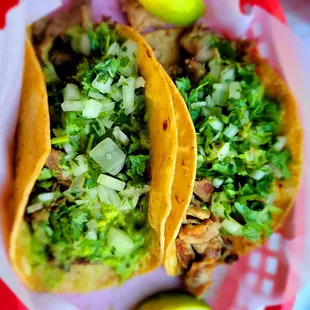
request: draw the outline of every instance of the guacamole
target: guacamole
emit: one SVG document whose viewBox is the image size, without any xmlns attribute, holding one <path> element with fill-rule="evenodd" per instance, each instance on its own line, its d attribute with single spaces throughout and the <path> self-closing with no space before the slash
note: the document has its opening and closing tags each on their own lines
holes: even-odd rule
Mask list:
<svg viewBox="0 0 310 310">
<path fill-rule="evenodd" d="M 150 177 L 148 173 L 148 162 L 150 158 L 150 145 L 145 112 L 144 79 L 139 75 L 137 63 L 137 46 L 134 41 L 121 39 L 117 27 L 105 23 L 101 23 L 94 28 L 90 25 L 88 29 L 77 26 L 68 29 L 65 38 L 56 38 L 43 66 L 48 93 L 52 150 L 30 196 L 25 216 L 30 228 L 32 236 L 31 248 L 33 265 L 41 264 L 47 262 L 56 266 L 65 271 L 69 271 L 72 264 L 103 264 L 113 268 L 123 281 L 132 274 L 138 262 L 147 252 L 151 229 L 148 220 L 148 198 Z"/>
</svg>

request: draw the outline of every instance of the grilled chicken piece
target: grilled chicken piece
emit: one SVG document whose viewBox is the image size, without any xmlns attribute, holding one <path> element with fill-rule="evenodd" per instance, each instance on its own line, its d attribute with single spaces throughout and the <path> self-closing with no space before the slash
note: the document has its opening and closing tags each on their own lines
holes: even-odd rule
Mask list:
<svg viewBox="0 0 310 310">
<path fill-rule="evenodd" d="M 186 215 L 189 216 L 200 219 L 200 220 L 204 220 L 210 218 L 210 212 L 209 210 L 205 210 L 200 207 L 195 206 L 191 204 L 187 210 Z"/>
<path fill-rule="evenodd" d="M 217 236 L 219 233 L 218 228 L 219 230 L 219 225 L 208 219 L 204 220 L 201 224 L 195 225 L 187 224 L 182 226 L 180 230 L 179 237 L 187 243 L 192 244 L 200 244 L 208 241 Z"/>
<path fill-rule="evenodd" d="M 136 31 L 141 32 L 149 28 L 160 28 L 164 27 L 167 23 L 166 22 L 161 20 L 153 15 L 149 12 L 136 0 L 122 0 L 121 2 L 121 6 L 122 10 L 126 13 L 129 23 Z"/>
<path fill-rule="evenodd" d="M 182 239 L 178 238 L 176 240 L 176 250 L 178 259 L 183 269 L 188 269 L 188 268 L 193 260 L 194 262 L 195 257 L 195 253 L 191 245 L 183 241 Z"/>
<path fill-rule="evenodd" d="M 185 215 L 183 219 L 182 224 L 199 224 L 200 222 L 200 220 L 196 218 L 192 217 L 189 217 Z"/>
<path fill-rule="evenodd" d="M 187 290 L 196 296 L 200 296 L 204 294 L 204 293 L 212 284 L 212 277 L 216 262 L 215 260 L 212 260 L 208 261 L 194 262 L 191 267 L 189 271 L 185 274 L 184 279 L 185 285 Z"/>
<path fill-rule="evenodd" d="M 54 149 L 52 149 L 46 161 L 45 166 L 50 169 L 56 172 L 57 178 L 59 182 L 60 183 L 65 186 L 69 188 L 71 183 L 70 179 L 64 177 L 62 173 L 62 171 L 59 166 L 59 160 L 63 153 Z"/>
<path fill-rule="evenodd" d="M 150 32 L 144 34 L 143 36 L 150 45 L 154 51 L 155 57 L 159 61 L 169 74 L 175 74 L 175 69 L 180 63 L 181 57 L 180 52 L 179 39 L 180 35 L 183 30 L 182 28 L 171 28 L 169 29 L 163 29 Z"/>
<path fill-rule="evenodd" d="M 203 202 L 209 202 L 213 193 L 214 189 L 212 182 L 206 179 L 200 179 L 202 180 L 195 181 L 194 188 L 194 194 L 198 196 Z"/>
<path fill-rule="evenodd" d="M 191 80 L 197 83 L 206 75 L 206 71 L 204 63 L 198 61 L 193 58 L 189 59 L 186 59 L 185 61 L 185 65 L 188 73 L 191 78 Z"/>
<path fill-rule="evenodd" d="M 203 25 L 196 24 L 189 30 L 183 35 L 180 41 L 181 46 L 190 54 L 195 57 L 195 59 L 201 62 L 205 62 L 211 58 L 215 54 L 215 49 L 212 49 L 209 47 L 211 42 L 211 37 L 207 36 L 210 34 L 210 30 L 202 26 Z"/>
<path fill-rule="evenodd" d="M 193 246 L 196 252 L 202 256 L 203 258 L 203 260 L 216 260 L 220 259 L 221 255 L 221 251 L 222 247 L 221 240 L 219 236 L 217 236 L 208 241 L 208 242 L 200 244 L 197 244 Z"/>
</svg>

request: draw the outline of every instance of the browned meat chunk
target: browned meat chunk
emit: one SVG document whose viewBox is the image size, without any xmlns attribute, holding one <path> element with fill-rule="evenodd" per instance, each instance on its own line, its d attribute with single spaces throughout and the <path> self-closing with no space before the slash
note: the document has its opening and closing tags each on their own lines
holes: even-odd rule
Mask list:
<svg viewBox="0 0 310 310">
<path fill-rule="evenodd" d="M 193 59 L 186 59 L 185 62 L 186 68 L 189 75 L 193 81 L 197 83 L 206 75 L 206 71 L 205 66 L 204 64 L 192 58 Z"/>
<path fill-rule="evenodd" d="M 222 249 L 221 241 L 219 236 L 213 238 L 207 242 L 201 244 L 197 244 L 193 246 L 196 252 L 200 254 L 203 258 L 205 260 L 216 260 L 220 259 L 221 255 L 221 247 Z"/>
<path fill-rule="evenodd" d="M 48 53 L 52 46 L 52 42 L 56 39 L 55 38 L 65 33 L 67 29 L 73 26 L 80 25 L 85 27 L 90 20 L 91 22 L 91 17 L 90 0 L 77 0 L 72 2 L 64 11 L 57 14 L 52 18 L 44 26 L 44 21 L 38 21 L 32 26 L 36 34 L 34 39 L 40 39 L 40 42 L 36 42 L 37 51 L 38 55 L 43 62 L 47 62 L 48 58 Z"/>
<path fill-rule="evenodd" d="M 195 295 L 195 296 L 199 296 L 203 295 L 206 290 L 212 285 L 212 277 L 214 269 L 216 262 L 214 261 L 204 261 L 200 262 L 194 262 L 191 267 L 189 271 L 185 274 L 184 279 L 185 285 L 188 291 Z"/>
<path fill-rule="evenodd" d="M 197 218 L 201 220 L 204 220 L 209 218 L 210 216 L 210 212 L 209 210 L 205 210 L 200 207 L 194 206 L 192 205 L 191 204 L 187 210 L 186 215 Z"/>
<path fill-rule="evenodd" d="M 42 208 L 42 209 L 35 212 L 31 213 L 31 219 L 32 223 L 42 221 L 48 221 L 50 213 L 50 210 L 47 208 Z"/>
<path fill-rule="evenodd" d="M 214 189 L 212 182 L 206 179 L 201 179 L 203 180 L 198 180 L 195 182 L 194 189 L 194 194 L 198 196 L 203 202 L 209 202 L 213 193 Z"/>
<path fill-rule="evenodd" d="M 54 149 L 52 149 L 46 161 L 45 166 L 50 169 L 56 172 L 58 181 L 62 184 L 66 186 L 66 187 L 70 187 L 70 184 L 71 182 L 69 178 L 65 178 L 62 173 L 62 171 L 59 166 L 59 160 L 63 153 Z"/>
<path fill-rule="evenodd" d="M 210 220 L 206 220 L 201 223 L 202 224 L 195 225 L 187 224 L 182 226 L 180 230 L 179 237 L 187 243 L 194 244 L 198 244 L 206 242 L 215 237 L 219 234 L 219 225 Z"/>
<path fill-rule="evenodd" d="M 174 73 L 175 69 L 180 62 L 181 57 L 180 54 L 179 38 L 181 33 L 184 30 L 181 28 L 171 28 L 169 29 L 163 29 L 150 32 L 144 34 L 143 36 L 152 48 L 154 52 L 156 59 L 159 61 L 169 74 Z"/>
<path fill-rule="evenodd" d="M 163 27 L 167 24 L 166 22 L 161 20 L 150 13 L 136 0 L 122 0 L 121 3 L 122 10 L 126 13 L 129 23 L 133 28 L 139 32 L 141 32 L 149 28 L 159 28 Z"/>
<path fill-rule="evenodd" d="M 200 222 L 200 220 L 196 218 L 188 217 L 185 215 L 183 219 L 182 224 L 199 224 Z"/>
<path fill-rule="evenodd" d="M 215 54 L 215 50 L 210 48 L 210 30 L 200 25 L 196 25 L 184 34 L 180 41 L 181 46 L 190 54 L 195 57 L 196 60 L 203 62 L 205 62 L 211 58 Z"/>
<path fill-rule="evenodd" d="M 195 253 L 191 245 L 183 241 L 182 239 L 178 238 L 176 240 L 176 250 L 178 259 L 181 265 L 184 269 L 188 269 L 188 268 L 190 264 L 195 258 Z"/>
</svg>

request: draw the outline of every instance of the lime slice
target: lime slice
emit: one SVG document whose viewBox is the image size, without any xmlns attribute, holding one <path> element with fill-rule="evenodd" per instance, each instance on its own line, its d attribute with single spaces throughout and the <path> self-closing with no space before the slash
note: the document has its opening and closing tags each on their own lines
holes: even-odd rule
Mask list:
<svg viewBox="0 0 310 310">
<path fill-rule="evenodd" d="M 198 299 L 184 292 L 168 292 L 156 294 L 144 301 L 135 310 L 211 310 L 211 308 L 201 300 Z"/>
<path fill-rule="evenodd" d="M 179 26 L 188 26 L 197 20 L 201 17 L 204 11 L 204 4 L 203 0 L 142 0 L 138 1 L 150 12 L 154 15 L 167 22 Z"/>
</svg>

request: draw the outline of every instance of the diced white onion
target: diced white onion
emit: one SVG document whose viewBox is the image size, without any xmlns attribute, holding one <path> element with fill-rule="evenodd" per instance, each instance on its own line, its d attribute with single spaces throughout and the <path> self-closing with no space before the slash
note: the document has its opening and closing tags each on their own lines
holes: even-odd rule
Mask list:
<svg viewBox="0 0 310 310">
<path fill-rule="evenodd" d="M 214 107 L 215 105 L 213 101 L 211 96 L 209 94 L 206 98 L 207 107 L 210 108 Z"/>
<path fill-rule="evenodd" d="M 61 104 L 62 111 L 63 110 L 65 112 L 69 112 L 82 111 L 84 109 L 84 105 L 82 101 L 66 101 Z"/>
<path fill-rule="evenodd" d="M 225 219 L 221 224 L 221 226 L 231 234 L 234 235 L 241 235 L 243 230 L 242 225 L 238 223 L 238 222 L 231 218 L 229 219 Z"/>
<path fill-rule="evenodd" d="M 125 197 L 132 197 L 137 195 L 139 196 L 146 193 L 150 191 L 150 186 L 148 185 L 146 185 L 143 187 L 136 188 L 132 186 L 128 185 L 124 190 L 119 193 L 120 196 Z"/>
<path fill-rule="evenodd" d="M 135 83 L 135 78 L 131 77 L 130 77 L 126 79 L 127 85 L 123 85 L 122 87 L 123 95 L 123 107 L 125 110 L 125 114 L 127 115 L 133 112 L 134 110 L 134 101 Z"/>
<path fill-rule="evenodd" d="M 134 248 L 134 244 L 133 242 L 127 234 L 122 230 L 118 228 L 112 227 L 108 230 L 107 237 L 108 246 L 115 249 L 115 255 L 118 257 L 122 257 L 128 255 Z"/>
<path fill-rule="evenodd" d="M 27 207 L 27 214 L 33 213 L 37 211 L 42 209 L 43 207 L 43 203 L 41 202 L 37 203 L 31 205 Z"/>
<path fill-rule="evenodd" d="M 228 155 L 230 147 L 230 145 L 228 142 L 223 145 L 223 146 L 218 152 L 217 156 L 219 160 L 220 161 L 224 160 Z"/>
<path fill-rule="evenodd" d="M 118 147 L 112 139 L 108 138 L 102 141 L 91 150 L 89 154 L 92 159 L 106 172 L 112 175 L 118 174 L 122 169 L 125 163 L 126 157 L 125 153 Z"/>
<path fill-rule="evenodd" d="M 116 191 L 103 185 L 99 185 L 98 187 L 97 185 L 97 190 L 99 198 L 100 201 L 105 204 L 111 206 L 115 207 L 118 210 L 121 204 L 121 200 Z"/>
<path fill-rule="evenodd" d="M 222 84 L 214 83 L 213 86 L 214 90 L 212 94 L 212 99 L 215 105 L 217 106 L 221 106 L 226 105 L 228 97 L 229 87 L 229 85 L 227 84 Z"/>
<path fill-rule="evenodd" d="M 208 123 L 210 124 L 212 128 L 218 131 L 221 131 L 223 128 L 223 123 L 217 118 L 213 116 L 212 116 L 210 117 L 209 118 Z"/>
<path fill-rule="evenodd" d="M 228 127 L 228 128 L 225 129 L 224 134 L 226 136 L 229 138 L 233 138 L 238 132 L 238 127 L 232 124 L 231 123 Z"/>
<path fill-rule="evenodd" d="M 97 91 L 91 90 L 88 92 L 88 96 L 91 98 L 96 99 L 103 99 L 105 98 L 104 95 L 103 95 L 99 92 Z"/>
<path fill-rule="evenodd" d="M 85 155 L 79 155 L 74 159 L 77 163 L 77 164 L 73 161 L 70 162 L 70 164 L 72 168 L 73 173 L 75 176 L 79 176 L 83 174 L 88 171 L 89 168 L 87 162 L 85 158 Z"/>
<path fill-rule="evenodd" d="M 209 64 L 210 72 L 213 78 L 217 80 L 220 76 L 221 70 L 221 66 L 218 62 L 217 60 L 213 60 L 209 62 Z"/>
<path fill-rule="evenodd" d="M 228 68 L 224 69 L 221 73 L 220 79 L 221 83 L 228 83 L 228 84 L 235 81 L 235 72 L 234 68 Z"/>
<path fill-rule="evenodd" d="M 145 81 L 143 77 L 141 76 L 137 78 L 135 82 L 135 88 L 137 89 L 142 87 L 142 89 L 145 85 Z"/>
<path fill-rule="evenodd" d="M 90 240 L 97 240 L 97 235 L 96 231 L 92 230 L 91 230 L 87 232 L 85 236 L 85 239 Z"/>
<path fill-rule="evenodd" d="M 97 181 L 98 183 L 114 190 L 118 191 L 122 191 L 125 187 L 126 183 L 117 179 L 104 174 L 100 174 Z"/>
<path fill-rule="evenodd" d="M 115 126 L 113 130 L 113 134 L 116 139 L 121 142 L 124 146 L 128 146 L 130 142 L 130 140 L 127 136 L 127 135 L 123 133 L 119 127 L 120 126 Z"/>
<path fill-rule="evenodd" d="M 111 128 L 114 122 L 113 120 L 110 120 L 111 113 L 107 113 L 101 117 L 100 116 L 100 120 L 104 127 L 108 128 L 109 129 Z"/>
<path fill-rule="evenodd" d="M 277 141 L 274 145 L 274 148 L 275 150 L 280 152 L 284 147 L 286 143 L 287 139 L 285 136 L 279 136 L 277 137 Z"/>
<path fill-rule="evenodd" d="M 67 142 L 68 143 L 64 143 L 63 145 L 65 150 L 67 154 L 70 154 L 74 153 L 74 150 L 71 144 Z"/>
<path fill-rule="evenodd" d="M 121 101 L 123 97 L 122 94 L 122 93 L 119 87 L 115 84 L 111 87 L 111 92 L 110 94 L 113 100 L 117 102 Z"/>
<path fill-rule="evenodd" d="M 72 101 L 79 100 L 80 98 L 80 92 L 77 85 L 70 83 L 69 82 L 63 90 L 63 95 L 64 101 Z"/>
<path fill-rule="evenodd" d="M 43 193 L 38 195 L 38 200 L 43 203 L 46 202 L 52 202 L 54 199 L 54 193 Z"/>
<path fill-rule="evenodd" d="M 203 102 L 196 102 L 191 104 L 191 108 L 195 110 L 208 105 L 207 104 L 205 101 L 201 101 Z"/>
<path fill-rule="evenodd" d="M 123 199 L 121 204 L 120 209 L 122 211 L 126 211 L 135 208 L 137 204 L 139 199 L 139 195 L 135 195 L 137 196 L 134 196 Z"/>
<path fill-rule="evenodd" d="M 212 184 L 213 182 L 213 186 L 217 188 L 219 188 L 222 184 L 224 181 L 223 179 L 218 178 L 214 178 Z"/>
<path fill-rule="evenodd" d="M 202 115 L 206 116 L 204 117 L 209 117 L 211 113 L 211 112 L 208 108 L 204 107 L 202 107 L 201 110 Z"/>
<path fill-rule="evenodd" d="M 110 93 L 111 87 L 111 83 L 112 85 L 113 79 L 110 77 L 108 77 L 107 81 L 104 83 L 103 81 L 99 82 L 98 81 L 99 77 L 100 79 L 100 75 L 99 73 L 93 82 L 92 81 L 92 86 L 97 89 L 102 93 Z"/>
<path fill-rule="evenodd" d="M 111 44 L 108 49 L 107 52 L 108 55 L 117 56 L 119 55 L 120 51 L 120 47 L 118 43 L 116 42 L 115 42 Z"/>
<path fill-rule="evenodd" d="M 232 82 L 231 84 L 230 82 L 229 89 L 229 96 L 228 96 L 229 98 L 240 99 L 241 95 L 241 90 L 240 83 L 238 82 Z"/>
<path fill-rule="evenodd" d="M 256 180 L 258 180 L 262 179 L 265 175 L 266 173 L 264 171 L 260 170 L 252 170 L 249 174 L 249 176 Z"/>
<path fill-rule="evenodd" d="M 249 123 L 249 112 L 250 111 L 246 110 L 243 115 L 243 117 L 241 121 L 241 125 L 245 125 L 245 124 Z"/>
<path fill-rule="evenodd" d="M 92 189 L 89 189 L 88 188 L 87 193 L 92 200 L 96 199 L 97 195 L 97 190 L 94 188 L 90 188 Z"/>
<path fill-rule="evenodd" d="M 131 40 L 127 40 L 122 44 L 120 52 L 120 57 L 124 57 L 127 56 L 130 60 L 136 58 L 138 50 L 138 47 L 136 42 Z"/>
<path fill-rule="evenodd" d="M 105 99 L 100 100 L 100 102 L 102 105 L 101 112 L 105 112 L 114 110 L 115 106 L 115 102 L 113 102 L 109 99 L 107 98 L 103 98 Z"/>
<path fill-rule="evenodd" d="M 84 108 L 82 112 L 83 117 L 90 119 L 93 119 L 98 117 L 101 111 L 102 105 L 101 103 L 93 99 L 89 99 L 84 101 Z"/>
<path fill-rule="evenodd" d="M 86 225 L 87 226 L 89 231 L 93 230 L 97 228 L 97 221 L 94 219 L 92 219 L 88 221 Z"/>
<path fill-rule="evenodd" d="M 81 53 L 86 56 L 89 56 L 91 52 L 91 44 L 87 33 L 84 33 L 81 38 L 80 47 Z"/>
</svg>

